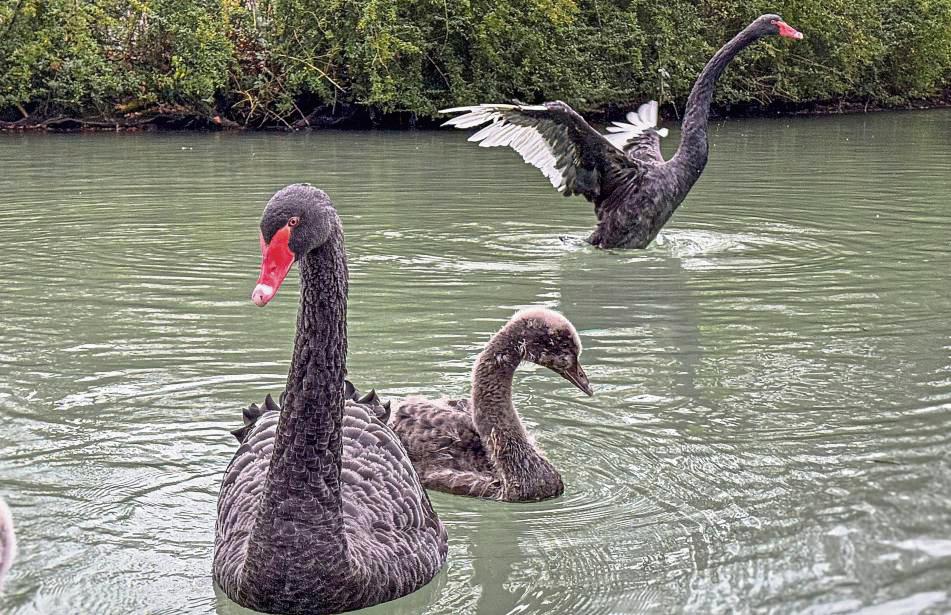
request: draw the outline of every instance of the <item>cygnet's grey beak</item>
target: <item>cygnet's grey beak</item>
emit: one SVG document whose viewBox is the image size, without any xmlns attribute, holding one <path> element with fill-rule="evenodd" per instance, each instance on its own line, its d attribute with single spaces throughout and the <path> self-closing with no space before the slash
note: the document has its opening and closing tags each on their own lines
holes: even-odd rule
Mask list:
<svg viewBox="0 0 951 615">
<path fill-rule="evenodd" d="M 583 369 L 579 363 L 575 363 L 574 367 L 569 368 L 563 371 L 559 372 L 563 377 L 589 396 L 593 396 L 594 392 L 591 386 L 587 376 Z"/>
</svg>

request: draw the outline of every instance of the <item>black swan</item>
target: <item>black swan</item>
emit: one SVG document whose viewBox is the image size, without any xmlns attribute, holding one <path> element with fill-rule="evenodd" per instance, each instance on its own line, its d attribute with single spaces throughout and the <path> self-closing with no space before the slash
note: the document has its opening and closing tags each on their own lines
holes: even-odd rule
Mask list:
<svg viewBox="0 0 951 615">
<path fill-rule="evenodd" d="M 686 105 L 679 148 L 670 161 L 663 161 L 658 138 L 666 135 L 666 129 L 657 129 L 657 103 L 652 100 L 626 116 L 630 123 L 614 122 L 605 136 L 594 129 L 568 105 L 560 101 L 534 105 L 485 104 L 441 110 L 447 114 L 464 112 L 443 124 L 464 129 L 492 122 L 469 138 L 483 147 L 511 146 L 528 162 L 539 169 L 564 196 L 580 194 L 593 203 L 599 224 L 586 241 L 599 248 L 645 248 L 650 244 L 698 179 L 708 159 L 707 127 L 709 107 L 713 97 L 715 83 L 729 62 L 743 49 L 760 38 L 771 34 L 801 40 L 802 34 L 788 25 L 778 15 L 768 14 L 758 18 L 720 49 L 706 65 L 693 86 Z"/>
<path fill-rule="evenodd" d="M 242 443 L 225 472 L 219 495 L 213 573 L 216 582 L 232 600 L 246 607 L 270 613 L 337 613 L 366 607 L 407 595 L 430 581 L 447 560 L 447 535 L 399 439 L 378 417 L 381 409 L 373 398 L 365 403 L 344 403 L 351 390 L 345 383 L 347 344 L 346 320 L 348 277 L 342 224 L 325 192 L 303 183 L 283 188 L 268 201 L 261 222 L 262 266 L 252 299 L 260 307 L 271 301 L 294 262 L 299 262 L 301 294 L 292 362 L 280 408 L 269 397 L 262 408 L 252 407 L 246 414 L 247 430 L 237 434 Z"/>
<path fill-rule="evenodd" d="M 590 396 L 594 393 L 578 360 L 582 350 L 579 337 L 573 325 L 560 314 L 544 308 L 531 308 L 517 313 L 493 336 L 477 359 L 473 370 L 471 398 L 460 400 L 432 400 L 416 397 L 407 398 L 394 409 L 391 425 L 404 444 L 426 488 L 457 494 L 514 502 L 539 500 L 560 496 L 564 489 L 561 476 L 530 439 L 512 403 L 512 383 L 514 374 L 521 361 L 530 361 L 553 370 Z"/>
<path fill-rule="evenodd" d="M 0 590 L 2 590 L 6 574 L 9 572 L 16 554 L 16 542 L 12 517 L 9 509 L 4 500 L 0 498 Z"/>
</svg>

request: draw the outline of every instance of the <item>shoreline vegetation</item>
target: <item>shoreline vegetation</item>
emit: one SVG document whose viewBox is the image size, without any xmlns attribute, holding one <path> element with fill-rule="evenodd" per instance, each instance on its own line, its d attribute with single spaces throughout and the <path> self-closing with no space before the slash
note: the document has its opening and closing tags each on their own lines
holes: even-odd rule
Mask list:
<svg viewBox="0 0 951 615">
<path fill-rule="evenodd" d="M 660 100 L 663 120 L 677 122 L 693 81 L 713 52 L 761 12 L 777 12 L 806 36 L 796 43 L 778 40 L 760 41 L 732 64 L 718 86 L 713 115 L 722 117 L 821 114 L 951 106 L 951 0 L 781 0 L 775 3 L 744 0 L 673 0 L 664 4 L 640 0 L 322 0 L 88 0 L 5 0 L 0 6 L 0 131 L 293 130 L 320 128 L 433 128 L 443 120 L 435 113 L 441 108 L 485 102 L 563 100 L 594 120 L 614 119 L 650 99 Z"/>
<path fill-rule="evenodd" d="M 42 119 L 28 117 L 15 121 L 0 120 L 0 132 L 142 132 L 219 131 L 290 132 L 326 129 L 362 130 L 383 129 L 437 129 L 449 117 L 419 118 L 407 112 L 372 116 L 369 110 L 343 115 L 320 115 L 319 111 L 305 121 L 299 121 L 289 127 L 282 124 L 267 124 L 260 126 L 246 126 L 220 116 L 205 116 L 186 109 L 167 109 L 157 108 L 145 113 L 108 117 L 58 116 Z M 712 106 L 711 121 L 739 118 L 766 118 L 816 116 L 942 109 L 951 108 L 951 91 L 940 97 L 910 101 L 895 106 L 847 101 L 764 107 L 756 105 L 742 106 Z M 602 109 L 584 114 L 593 123 L 606 123 L 612 119 L 619 119 L 625 113 L 636 109 L 636 102 L 627 107 L 619 106 L 611 112 Z M 667 105 L 661 115 L 661 124 L 680 121 L 680 109 Z"/>
</svg>

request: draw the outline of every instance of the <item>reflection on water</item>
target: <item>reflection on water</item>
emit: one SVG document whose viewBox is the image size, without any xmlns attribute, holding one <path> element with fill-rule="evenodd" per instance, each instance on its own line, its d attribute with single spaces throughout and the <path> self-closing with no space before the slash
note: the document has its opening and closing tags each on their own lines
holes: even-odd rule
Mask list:
<svg viewBox="0 0 951 615">
<path fill-rule="evenodd" d="M 270 192 L 301 179 L 323 186 L 335 199 L 345 224 L 351 265 L 350 375 L 389 396 L 465 394 L 472 362 L 491 333 L 521 305 L 543 304 L 563 311 L 582 332 L 585 366 L 598 392 L 589 399 L 544 369 L 520 369 L 514 395 L 525 421 L 567 482 L 566 494 L 555 501 L 515 506 L 432 494 L 451 535 L 450 564 L 427 588 L 370 613 L 630 613 L 643 611 L 942 612 L 951 609 L 951 459 L 951 353 L 949 111 L 835 118 L 729 122 L 714 132 L 709 169 L 654 246 L 645 251 L 598 252 L 582 243 L 595 219 L 582 199 L 562 199 L 511 151 L 474 149 L 453 133 L 320 133 L 305 135 L 0 136 L 0 240 L 5 250 L 0 298 L 0 489 L 18 520 L 22 554 L 0 603 L 4 613 L 90 612 L 243 613 L 211 587 L 210 564 L 217 485 L 234 446 L 228 430 L 238 424 L 242 405 L 279 391 L 286 375 L 296 303 L 294 278 L 263 311 L 248 301 L 258 263 L 256 220 Z"/>
</svg>

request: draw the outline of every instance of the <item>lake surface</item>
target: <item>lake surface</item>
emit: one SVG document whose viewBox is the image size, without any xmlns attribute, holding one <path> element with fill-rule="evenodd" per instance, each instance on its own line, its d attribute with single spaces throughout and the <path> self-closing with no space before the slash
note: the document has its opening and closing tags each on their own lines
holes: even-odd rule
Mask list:
<svg viewBox="0 0 951 615">
<path fill-rule="evenodd" d="M 450 533 L 450 563 L 432 583 L 410 596 L 365 612 L 409 614 L 619 614 L 643 612 L 947 613 L 951 607 L 951 111 L 800 119 L 731 121 L 712 130 L 710 165 L 656 244 L 645 251 L 599 252 L 581 243 L 595 221 L 587 201 L 559 197 L 543 177 L 508 150 L 474 148 L 460 132 L 166 135 L 0 135 L 0 425 L 0 490 L 18 521 L 20 553 L 0 603 L 2 613 L 246 613 L 213 589 L 210 572 L 219 477 L 237 446 L 229 432 L 240 424 L 242 406 L 280 391 L 286 376 L 297 304 L 296 272 L 267 309 L 249 302 L 259 265 L 257 220 L 269 195 L 287 183 L 308 180 L 331 193 L 345 223 L 351 270 L 349 371 L 353 381 L 393 399 L 410 394 L 465 396 L 472 362 L 488 338 L 518 307 L 539 304 L 560 310 L 578 327 L 585 349 L 582 361 L 597 391 L 590 399 L 547 370 L 525 365 L 516 376 L 515 398 L 523 419 L 566 480 L 566 495 L 554 501 L 517 505 L 430 494 Z"/>
</svg>

